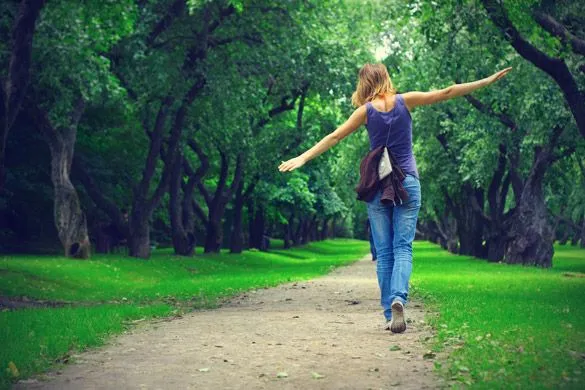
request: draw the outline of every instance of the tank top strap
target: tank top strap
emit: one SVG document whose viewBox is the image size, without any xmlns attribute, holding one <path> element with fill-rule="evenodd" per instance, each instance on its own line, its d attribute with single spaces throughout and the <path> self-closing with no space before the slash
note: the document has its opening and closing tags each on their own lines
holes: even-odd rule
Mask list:
<svg viewBox="0 0 585 390">
<path fill-rule="evenodd" d="M 400 94 L 396 94 L 395 100 L 396 102 L 396 104 L 403 105 L 404 105 L 404 103 L 403 96 Z"/>
<path fill-rule="evenodd" d="M 367 123 L 370 123 L 370 119 L 369 118 L 371 117 L 373 109 L 372 104 L 371 102 L 366 102 L 365 107 L 366 105 L 366 109 Z M 367 124 L 366 125 L 367 127 Z"/>
</svg>

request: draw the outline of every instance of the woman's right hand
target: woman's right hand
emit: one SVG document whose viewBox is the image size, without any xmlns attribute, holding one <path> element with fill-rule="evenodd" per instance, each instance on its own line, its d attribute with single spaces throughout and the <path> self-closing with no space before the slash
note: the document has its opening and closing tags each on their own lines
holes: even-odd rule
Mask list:
<svg viewBox="0 0 585 390">
<path fill-rule="evenodd" d="M 513 67 L 508 67 L 492 75 L 487 78 L 487 85 L 489 85 L 493 83 L 506 75 L 512 68 Z"/>
</svg>

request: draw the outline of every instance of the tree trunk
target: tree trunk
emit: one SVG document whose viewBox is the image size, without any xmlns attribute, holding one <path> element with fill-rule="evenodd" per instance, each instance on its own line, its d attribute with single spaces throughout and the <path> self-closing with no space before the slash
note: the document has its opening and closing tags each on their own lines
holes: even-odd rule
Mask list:
<svg viewBox="0 0 585 390">
<path fill-rule="evenodd" d="M 321 240 L 325 240 L 328 236 L 328 225 L 329 221 L 326 217 L 323 221 L 321 230 L 320 237 Z"/>
<path fill-rule="evenodd" d="M 98 208 L 108 215 L 111 220 L 111 223 L 101 223 L 93 230 L 95 233 L 95 249 L 96 253 L 110 253 L 115 246 L 123 244 L 127 246 L 128 242 L 129 233 L 128 214 L 124 209 L 120 209 L 117 205 L 103 194 L 85 167 L 81 157 L 77 153 L 73 160 L 72 167 L 73 178 L 81 182 L 84 187 L 86 192 Z"/>
<path fill-rule="evenodd" d="M 233 221 L 232 232 L 230 242 L 230 253 L 241 253 L 244 245 L 244 239 L 242 223 L 242 218 L 243 208 L 245 203 L 251 204 L 248 200 L 251 196 L 260 177 L 258 174 L 252 180 L 244 192 L 244 184 L 242 178 L 236 190 L 233 213 Z"/>
<path fill-rule="evenodd" d="M 27 102 L 29 113 L 48 144 L 51 155 L 51 178 L 54 189 L 54 219 L 59 238 L 64 248 L 65 256 L 81 258 L 88 258 L 90 254 L 90 246 L 86 218 L 80 207 L 80 202 L 75 188 L 70 179 L 70 175 L 72 164 L 78 124 L 85 108 L 85 101 L 80 97 L 70 115 L 70 125 L 56 130 L 52 125 L 47 114 L 33 102 Z"/>
<path fill-rule="evenodd" d="M 294 246 L 297 246 L 301 244 L 302 236 L 301 238 L 302 227 L 304 223 L 304 221 L 301 216 L 299 219 L 296 229 L 293 229 L 292 241 Z M 291 226 L 292 228 L 293 226 L 294 218 L 294 214 L 293 216 L 289 222 Z"/>
<path fill-rule="evenodd" d="M 236 190 L 234 203 L 233 214 L 233 219 L 232 230 L 230 240 L 230 253 L 241 253 L 243 249 L 242 214 L 244 204 L 243 189 L 243 179 L 239 184 Z"/>
<path fill-rule="evenodd" d="M 579 241 L 580 237 L 579 233 L 575 231 L 573 237 L 571 239 L 571 245 L 576 247 Z"/>
<path fill-rule="evenodd" d="M 471 202 L 477 202 L 478 205 L 484 205 L 483 192 L 478 189 L 474 189 L 465 184 L 462 196 L 464 200 L 456 207 L 457 231 L 460 243 L 459 254 L 468 255 L 476 257 L 482 257 L 483 253 L 483 220 L 480 213 L 472 207 Z"/>
<path fill-rule="evenodd" d="M 544 175 L 550 163 L 551 156 L 548 151 L 537 148 L 535 155 L 535 161 L 523 189 L 520 201 L 513 213 L 509 225 L 504 261 L 510 264 L 534 265 L 544 267 L 552 267 L 553 245 L 554 235 L 548 220 L 548 213 L 543 192 L 543 183 Z"/>
<path fill-rule="evenodd" d="M 54 188 L 54 212 L 55 222 L 59 238 L 64 248 L 65 256 L 84 258 L 88 258 L 90 254 L 90 246 L 88 234 L 86 218 L 80 207 L 80 202 L 76 190 L 70 180 L 69 173 L 71 165 L 71 156 L 73 150 L 63 143 L 55 147 L 51 147 L 52 162 L 52 181 Z"/>
<path fill-rule="evenodd" d="M 330 232 L 329 230 L 329 236 L 330 238 L 334 238 L 336 234 L 337 226 L 337 221 L 338 217 L 336 216 L 334 216 L 332 220 Z"/>
<path fill-rule="evenodd" d="M 313 241 L 319 241 L 319 233 L 318 229 L 319 225 L 319 221 L 316 216 L 315 217 L 311 225 L 310 240 Z"/>
<path fill-rule="evenodd" d="M 129 255 L 133 257 L 148 259 L 151 253 L 150 234 L 150 226 L 149 222 L 150 212 L 139 207 L 144 203 L 135 200 L 130 216 L 129 231 L 129 238 L 128 242 L 129 248 Z"/>
<path fill-rule="evenodd" d="M 285 225 L 283 225 L 284 229 L 284 238 L 283 236 L 284 242 L 284 249 L 289 249 L 291 246 L 291 237 L 292 229 L 289 223 Z"/>
<path fill-rule="evenodd" d="M 265 224 L 264 211 L 262 206 L 257 205 L 252 221 L 250 228 L 250 248 L 262 249 L 262 242 L 265 230 Z"/>
<path fill-rule="evenodd" d="M 308 243 L 309 241 L 309 237 L 311 220 L 307 218 L 308 219 L 303 220 L 303 222 L 301 226 L 300 241 L 303 245 Z"/>
<path fill-rule="evenodd" d="M 254 201 L 250 199 L 247 202 L 248 224 L 248 248 L 255 248 L 254 244 L 255 240 L 254 220 L 255 214 L 255 208 Z"/>
<path fill-rule="evenodd" d="M 492 237 L 487 240 L 487 260 L 490 262 L 497 262 L 501 261 L 504 257 L 505 253 L 505 236 L 503 236 L 501 232 L 493 232 L 494 233 L 489 235 Z"/>
<path fill-rule="evenodd" d="M 11 32 L 11 49 L 7 74 L 4 86 L 0 86 L 0 194 L 3 190 L 5 182 L 5 163 L 6 143 L 9 132 L 20 109 L 28 87 L 33 40 L 37 20 L 41 10 L 45 4 L 47 0 L 22 0 Z"/>
<path fill-rule="evenodd" d="M 585 248 L 585 217 L 582 223 L 580 239 L 580 244 L 581 248 Z"/>
<path fill-rule="evenodd" d="M 182 156 L 178 156 L 173 163 L 171 174 L 169 193 L 169 208 L 172 236 L 172 241 L 176 256 L 177 255 L 183 255 L 188 256 L 192 255 L 192 247 L 190 253 L 189 252 L 188 243 L 186 237 L 187 235 L 182 223 L 182 206 L 180 196 L 182 177 Z"/>
<path fill-rule="evenodd" d="M 206 235 L 204 249 L 204 253 L 220 253 L 221 245 L 223 237 L 221 226 L 221 222 L 223 215 L 223 213 L 220 214 L 216 212 L 215 214 L 210 214 L 208 222 L 206 225 Z"/>
<path fill-rule="evenodd" d="M 243 154 L 239 153 L 236 158 L 236 164 L 232 182 L 230 186 L 226 189 L 226 183 L 228 174 L 229 160 L 225 152 L 218 148 L 221 162 L 219 179 L 213 197 L 208 190 L 199 179 L 195 182 L 208 207 L 208 214 L 206 224 L 207 229 L 204 248 L 204 253 L 219 253 L 222 245 L 223 237 L 222 221 L 226 206 L 231 199 L 236 189 L 239 185 L 242 179 L 243 173 Z M 193 150 L 197 153 L 201 161 L 209 159 L 194 139 L 190 139 L 189 144 Z M 204 214 L 199 206 L 198 214 Z"/>
<path fill-rule="evenodd" d="M 183 190 L 183 196 L 181 199 L 181 185 L 183 181 L 183 157 L 181 153 L 177 153 L 175 160 L 172 167 L 169 192 L 169 210 L 172 234 L 172 240 L 174 249 L 176 255 L 185 256 L 193 256 L 196 243 L 194 231 L 194 215 L 192 207 L 192 197 L 194 186 L 194 179 L 190 177 L 190 180 Z"/>
</svg>

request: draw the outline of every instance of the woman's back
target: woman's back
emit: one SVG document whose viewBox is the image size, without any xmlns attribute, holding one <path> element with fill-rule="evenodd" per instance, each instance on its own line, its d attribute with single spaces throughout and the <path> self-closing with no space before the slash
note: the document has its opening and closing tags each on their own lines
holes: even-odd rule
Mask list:
<svg viewBox="0 0 585 390">
<path fill-rule="evenodd" d="M 366 127 L 368 132 L 370 143 L 370 150 L 386 144 L 396 159 L 399 165 L 404 172 L 419 177 L 412 148 L 412 119 L 409 111 L 404 102 L 404 97 L 400 94 L 396 94 L 394 100 L 394 106 L 388 111 L 380 111 L 370 102 L 366 102 L 366 110 L 367 120 Z"/>
</svg>

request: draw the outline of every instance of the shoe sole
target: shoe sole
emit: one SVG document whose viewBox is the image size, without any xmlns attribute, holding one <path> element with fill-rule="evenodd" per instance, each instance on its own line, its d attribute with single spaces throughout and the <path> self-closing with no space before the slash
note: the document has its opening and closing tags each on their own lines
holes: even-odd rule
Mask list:
<svg viewBox="0 0 585 390">
<path fill-rule="evenodd" d="M 404 309 L 402 304 L 396 302 L 391 305 L 392 311 L 392 322 L 390 326 L 390 330 L 394 333 L 403 333 L 406 329 L 406 324 L 404 318 Z"/>
</svg>

